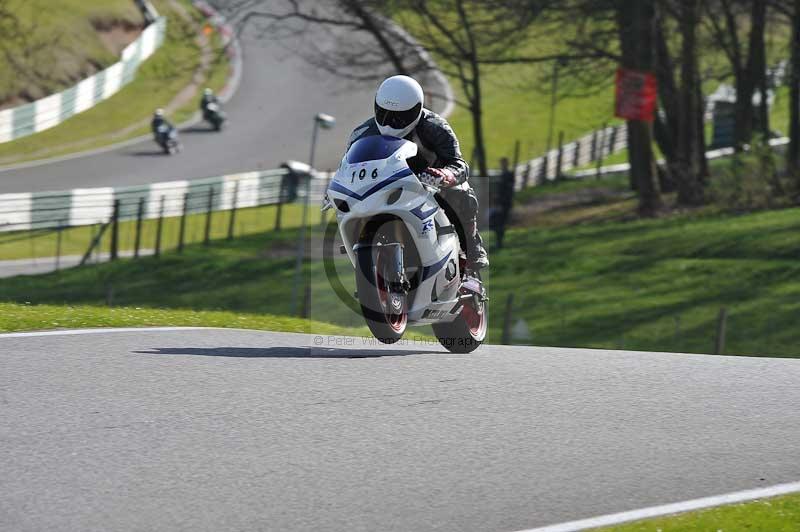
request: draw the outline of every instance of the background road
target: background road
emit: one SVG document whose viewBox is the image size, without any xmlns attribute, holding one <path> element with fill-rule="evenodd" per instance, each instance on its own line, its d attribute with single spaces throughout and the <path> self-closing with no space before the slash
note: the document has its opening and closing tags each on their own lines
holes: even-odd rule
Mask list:
<svg viewBox="0 0 800 532">
<path fill-rule="evenodd" d="M 226 330 L 146 331 L 75 336 L 0 337 L 0 530 L 400 530 L 507 531 L 800 479 L 800 386 L 800 365 L 797 360 L 538 348 L 485 346 L 473 355 L 453 355 L 431 346 L 374 347 L 359 339 L 334 338 L 335 345 L 316 347 L 311 335 Z"/>
<path fill-rule="evenodd" d="M 241 39 L 244 61 L 242 82 L 235 96 L 225 107 L 230 119 L 229 128 L 220 134 L 209 131 L 204 123 L 183 132 L 184 152 L 174 157 L 163 156 L 151 140 L 100 154 L 38 166 L 0 171 L 0 193 L 63 190 L 82 187 L 117 186 L 216 176 L 245 171 L 276 168 L 286 160 L 308 161 L 314 116 L 321 111 L 337 117 L 336 128 L 320 133 L 316 164 L 321 169 L 337 168 L 351 130 L 371 115 L 376 84 L 344 81 L 314 69 L 291 51 L 302 49 L 306 40 L 312 40 L 322 48 L 340 46 L 327 33 L 311 27 L 301 35 L 278 42 L 259 36 L 254 26 L 250 26 Z M 440 87 L 431 87 L 434 91 L 443 92 Z"/>
</svg>

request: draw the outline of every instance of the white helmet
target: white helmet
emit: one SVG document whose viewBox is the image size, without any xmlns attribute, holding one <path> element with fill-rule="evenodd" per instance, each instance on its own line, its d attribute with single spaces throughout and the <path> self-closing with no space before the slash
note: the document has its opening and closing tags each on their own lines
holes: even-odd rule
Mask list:
<svg viewBox="0 0 800 532">
<path fill-rule="evenodd" d="M 397 75 L 388 78 L 382 82 L 376 94 L 374 111 L 376 122 L 381 134 L 401 138 L 406 136 L 415 128 L 419 121 L 422 113 L 422 107 L 424 96 L 422 88 L 417 81 L 410 77 L 402 75 Z"/>
<path fill-rule="evenodd" d="M 204 91 L 204 95 L 209 96 L 210 96 L 214 93 L 213 92 L 211 88 L 205 88 Z"/>
<path fill-rule="evenodd" d="M 164 115 L 164 110 L 161 108 L 155 109 L 154 116 L 159 117 L 163 117 Z"/>
</svg>

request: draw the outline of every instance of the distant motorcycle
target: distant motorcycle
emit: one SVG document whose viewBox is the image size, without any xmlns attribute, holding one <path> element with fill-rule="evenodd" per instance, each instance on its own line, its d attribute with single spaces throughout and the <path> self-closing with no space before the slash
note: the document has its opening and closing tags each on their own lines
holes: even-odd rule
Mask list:
<svg viewBox="0 0 800 532">
<path fill-rule="evenodd" d="M 207 105 L 204 111 L 204 120 L 208 122 L 212 126 L 214 130 L 219 131 L 222 129 L 223 125 L 227 118 L 225 113 L 222 110 L 219 104 L 211 102 Z"/>
<path fill-rule="evenodd" d="M 170 155 L 178 153 L 181 149 L 181 145 L 178 139 L 178 134 L 177 129 L 167 124 L 161 124 L 156 128 L 155 139 L 156 143 L 161 147 L 165 154 Z"/>
</svg>

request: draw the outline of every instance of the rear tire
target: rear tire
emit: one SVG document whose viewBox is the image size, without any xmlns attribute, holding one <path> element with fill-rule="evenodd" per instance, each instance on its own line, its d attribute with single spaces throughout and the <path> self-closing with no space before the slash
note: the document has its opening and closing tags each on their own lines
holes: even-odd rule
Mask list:
<svg viewBox="0 0 800 532">
<path fill-rule="evenodd" d="M 453 353 L 465 354 L 473 351 L 479 347 L 485 339 L 487 328 L 487 306 L 485 301 L 478 302 L 476 307 L 475 299 L 465 302 L 457 318 L 453 322 L 432 324 L 432 328 L 440 344 Z"/>
<path fill-rule="evenodd" d="M 388 261 L 384 261 L 380 249 L 370 247 L 359 250 L 358 266 L 356 270 L 356 285 L 362 312 L 368 327 L 374 336 L 383 343 L 392 344 L 401 339 L 407 327 L 408 319 L 405 294 L 392 293 L 389 289 L 389 282 L 390 272 L 386 269 Z"/>
</svg>

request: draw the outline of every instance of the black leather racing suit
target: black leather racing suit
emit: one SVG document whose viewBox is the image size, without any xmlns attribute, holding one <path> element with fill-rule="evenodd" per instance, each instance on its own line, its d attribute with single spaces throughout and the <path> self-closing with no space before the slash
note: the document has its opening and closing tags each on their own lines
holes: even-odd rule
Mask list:
<svg viewBox="0 0 800 532">
<path fill-rule="evenodd" d="M 159 136 L 158 129 L 161 125 L 165 125 L 171 130 L 175 128 L 169 121 L 162 117 L 154 117 L 151 122 L 151 129 L 154 136 L 156 142 L 160 142 Z"/>
<path fill-rule="evenodd" d="M 415 143 L 418 148 L 418 155 L 408 162 L 416 174 L 429 167 L 449 169 L 459 183 L 453 187 L 440 189 L 439 199 L 449 218 L 454 221 L 464 240 L 468 258 L 472 260 L 482 251 L 482 241 L 477 229 L 478 200 L 474 191 L 468 183 L 469 167 L 462 156 L 457 137 L 445 119 L 433 112 L 423 108 L 422 115 L 416 128 L 404 138 Z M 374 118 L 370 118 L 354 130 L 347 145 L 348 150 L 353 142 L 362 138 L 381 134 Z"/>
<path fill-rule="evenodd" d="M 204 120 L 208 120 L 208 105 L 212 103 L 218 103 L 218 98 L 214 95 L 206 95 L 204 94 L 200 102 L 200 110 L 202 111 Z"/>
</svg>

